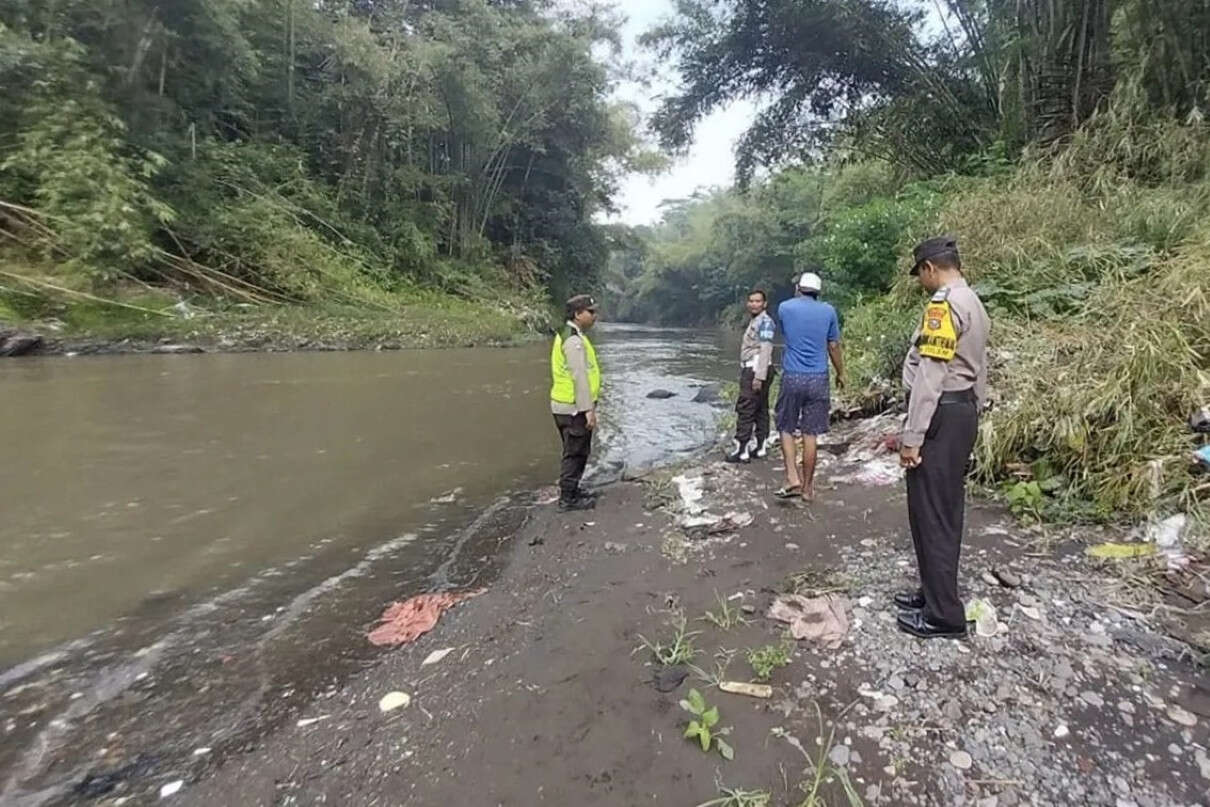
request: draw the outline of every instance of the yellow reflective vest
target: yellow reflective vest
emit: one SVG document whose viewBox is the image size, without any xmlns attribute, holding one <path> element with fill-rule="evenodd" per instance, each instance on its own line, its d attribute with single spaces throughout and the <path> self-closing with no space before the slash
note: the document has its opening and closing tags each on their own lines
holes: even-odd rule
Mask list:
<svg viewBox="0 0 1210 807">
<path fill-rule="evenodd" d="M 567 323 L 556 333 L 551 352 L 551 368 L 552 384 L 550 396 L 552 401 L 564 404 L 575 404 L 576 400 L 574 379 L 566 360 L 563 348 L 566 339 L 578 333 Z M 585 349 L 590 390 L 594 402 L 598 400 L 601 386 L 601 374 L 594 347 L 588 338 L 583 333 L 579 333 Z"/>
</svg>

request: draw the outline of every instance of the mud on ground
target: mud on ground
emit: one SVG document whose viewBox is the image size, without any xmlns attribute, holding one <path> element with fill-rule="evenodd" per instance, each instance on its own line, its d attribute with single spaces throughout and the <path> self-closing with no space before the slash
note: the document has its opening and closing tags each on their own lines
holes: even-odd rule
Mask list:
<svg viewBox="0 0 1210 807">
<path fill-rule="evenodd" d="M 447 613 L 434 631 L 312 702 L 286 728 L 219 767 L 181 771 L 186 784 L 173 801 L 184 804 L 511 805 L 699 805 L 724 797 L 723 788 L 745 791 L 756 800 L 713 802 L 732 805 L 976 804 L 981 805 L 1198 805 L 1210 802 L 1210 687 L 1190 648 L 1158 631 L 1147 617 L 1109 602 L 1120 578 L 1087 562 L 1077 546 L 1039 556 L 1027 535 L 1005 513 L 974 504 L 962 569 L 966 594 L 992 602 L 1003 625 L 994 637 L 924 643 L 896 631 L 889 596 L 913 582 L 901 485 L 833 459 L 822 477 L 854 480 L 824 487 L 816 505 L 775 503 L 770 494 L 781 478 L 772 460 L 738 468 L 711 461 L 674 483 L 667 478 L 614 485 L 594 513 L 560 514 L 545 506 L 508 542 L 509 564 L 490 590 Z M 753 677 L 746 650 L 784 644 L 784 626 L 763 616 L 776 595 L 794 589 L 810 595 L 832 592 L 847 597 L 850 628 L 842 647 L 832 651 L 806 641 L 790 642 L 789 664 L 771 672 L 772 697 L 766 700 L 721 692 L 709 682 L 729 655 L 723 678 L 746 682 Z M 718 709 L 734 761 L 681 737 L 690 716 L 677 704 L 692 687 Z M 657 691 L 656 676 L 670 683 L 644 642 L 668 645 L 683 617 L 697 668 L 671 693 Z M 684 481 L 700 475 L 706 521 L 731 511 L 735 529 L 685 528 Z M 409 693 L 411 706 L 382 714 L 377 702 L 391 690 Z M 703 618 L 707 610 L 727 623 L 720 600 L 747 623 L 724 629 Z M 995 568 L 1020 585 L 1011 589 L 986 573 Z M 453 650 L 436 664 L 421 664 L 434 650 Z"/>
</svg>

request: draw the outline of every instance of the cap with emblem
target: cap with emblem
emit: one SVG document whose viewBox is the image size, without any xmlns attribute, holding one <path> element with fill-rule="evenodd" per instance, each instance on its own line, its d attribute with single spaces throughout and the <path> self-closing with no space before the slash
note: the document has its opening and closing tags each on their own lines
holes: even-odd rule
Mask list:
<svg viewBox="0 0 1210 807">
<path fill-rule="evenodd" d="M 822 287 L 822 282 L 819 276 L 813 273 L 808 272 L 801 275 L 797 284 L 799 289 L 806 292 L 820 292 Z"/>
<path fill-rule="evenodd" d="M 597 305 L 594 299 L 591 295 L 577 295 L 567 300 L 565 305 L 567 318 L 572 320 L 580 312 L 586 310 L 595 310 Z"/>
<path fill-rule="evenodd" d="M 960 267 L 959 249 L 956 238 L 950 235 L 945 235 L 925 240 L 916 247 L 913 254 L 914 265 L 909 273 L 914 276 L 918 274 L 924 262 L 945 256 L 956 266 Z"/>
</svg>

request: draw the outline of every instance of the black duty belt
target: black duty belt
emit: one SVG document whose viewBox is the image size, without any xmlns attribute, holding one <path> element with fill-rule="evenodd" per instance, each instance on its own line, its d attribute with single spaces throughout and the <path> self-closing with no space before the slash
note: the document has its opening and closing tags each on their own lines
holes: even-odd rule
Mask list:
<svg viewBox="0 0 1210 807">
<path fill-rule="evenodd" d="M 962 403 L 977 403 L 977 398 L 973 388 L 971 389 L 956 391 L 946 391 L 942 393 L 937 404 L 942 405 Z M 904 402 L 910 404 L 911 397 L 909 394 Z"/>
</svg>

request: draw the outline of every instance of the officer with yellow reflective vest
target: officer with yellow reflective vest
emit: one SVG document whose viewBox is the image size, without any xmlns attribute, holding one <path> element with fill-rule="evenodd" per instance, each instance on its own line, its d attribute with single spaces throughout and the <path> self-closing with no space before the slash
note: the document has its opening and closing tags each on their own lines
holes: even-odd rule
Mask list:
<svg viewBox="0 0 1210 807">
<path fill-rule="evenodd" d="M 595 497 L 579 488 L 590 453 L 593 433 L 597 425 L 596 405 L 601 387 L 601 374 L 595 350 L 586 333 L 596 322 L 597 308 L 592 296 L 578 295 L 566 302 L 567 321 L 556 334 L 551 351 L 551 408 L 563 447 L 559 485 L 560 489 L 559 511 L 586 510 L 595 507 Z"/>
<path fill-rule="evenodd" d="M 903 384 L 908 393 L 908 411 L 901 439 L 901 464 L 906 470 L 909 521 L 920 575 L 919 590 L 894 596 L 900 611 L 898 622 L 900 629 L 922 638 L 966 636 L 967 624 L 958 585 L 958 570 L 965 511 L 965 474 L 977 435 L 979 417 L 987 398 L 987 346 L 990 324 L 985 308 L 964 278 L 957 242 L 951 235 L 926 240 L 915 248 L 912 274 L 931 295 L 903 366 Z"/>
</svg>

